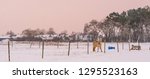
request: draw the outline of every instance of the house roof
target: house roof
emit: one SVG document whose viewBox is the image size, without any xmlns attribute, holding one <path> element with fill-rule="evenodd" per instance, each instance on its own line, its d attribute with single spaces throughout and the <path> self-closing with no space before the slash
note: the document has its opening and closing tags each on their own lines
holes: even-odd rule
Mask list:
<svg viewBox="0 0 150 79">
<path fill-rule="evenodd" d="M 9 39 L 11 37 L 8 35 L 2 35 L 1 34 L 0 39 Z"/>
</svg>

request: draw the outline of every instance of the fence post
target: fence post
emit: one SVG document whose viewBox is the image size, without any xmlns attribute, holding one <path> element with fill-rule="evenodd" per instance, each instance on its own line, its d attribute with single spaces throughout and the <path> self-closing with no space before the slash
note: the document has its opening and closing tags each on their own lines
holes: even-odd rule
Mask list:
<svg viewBox="0 0 150 79">
<path fill-rule="evenodd" d="M 68 52 L 68 57 L 70 54 L 70 42 L 69 40 Z"/>
<path fill-rule="evenodd" d="M 119 45 L 117 40 L 117 52 L 119 52 Z"/>
<path fill-rule="evenodd" d="M 30 45 L 30 49 L 32 46 L 33 40 L 32 42 L 31 40 Z"/>
<path fill-rule="evenodd" d="M 130 42 L 128 42 L 129 48 L 129 52 L 130 50 Z"/>
<path fill-rule="evenodd" d="M 44 57 L 44 41 L 42 41 L 42 60 Z"/>
<path fill-rule="evenodd" d="M 57 48 L 59 48 L 59 39 L 57 42 Z"/>
<path fill-rule="evenodd" d="M 106 53 L 106 40 L 104 40 L 104 53 Z"/>
<path fill-rule="evenodd" d="M 122 50 L 124 50 L 124 42 L 122 42 Z"/>
<path fill-rule="evenodd" d="M 8 59 L 10 62 L 10 42 L 8 40 Z"/>
<path fill-rule="evenodd" d="M 130 42 L 133 42 L 131 40 L 131 36 L 129 35 L 128 43 L 129 47 L 129 52 L 130 50 Z"/>
<path fill-rule="evenodd" d="M 87 40 L 87 54 L 89 54 L 89 40 Z"/>
</svg>

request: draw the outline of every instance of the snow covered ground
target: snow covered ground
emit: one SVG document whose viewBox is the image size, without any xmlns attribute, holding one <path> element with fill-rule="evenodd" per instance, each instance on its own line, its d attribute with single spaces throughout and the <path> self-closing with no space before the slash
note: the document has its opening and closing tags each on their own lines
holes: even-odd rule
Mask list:
<svg viewBox="0 0 150 79">
<path fill-rule="evenodd" d="M 13 48 L 10 42 L 11 60 L 13 62 L 150 62 L 150 52 L 149 47 L 150 49 L 150 43 L 140 43 L 141 47 L 142 50 L 133 50 L 129 51 L 129 47 L 128 43 L 124 43 L 124 48 L 122 48 L 122 43 L 119 43 L 119 52 L 117 52 L 117 44 L 115 43 L 106 43 L 106 53 L 102 52 L 93 52 L 92 49 L 92 43 L 90 43 L 90 50 L 89 48 L 90 53 L 88 55 L 87 52 L 87 43 L 85 42 L 79 42 L 79 48 L 77 48 L 77 43 L 71 43 L 70 57 L 69 55 L 68 57 L 68 43 L 60 43 L 61 45 L 58 49 L 56 45 L 46 45 L 45 48 L 44 53 L 44 57 L 42 60 L 42 49 L 43 48 L 39 47 L 39 43 L 36 43 L 30 47 L 30 44 L 24 43 L 13 42 Z M 4 42 L 0 42 L 0 61 L 3 62 L 7 62 L 8 60 L 8 47 L 7 42 L 3 43 Z M 116 48 L 109 51 L 108 46 L 112 46 Z M 104 44 L 102 44 L 102 49 L 104 52 Z M 131 43 L 131 45 L 137 45 L 137 43 Z"/>
</svg>

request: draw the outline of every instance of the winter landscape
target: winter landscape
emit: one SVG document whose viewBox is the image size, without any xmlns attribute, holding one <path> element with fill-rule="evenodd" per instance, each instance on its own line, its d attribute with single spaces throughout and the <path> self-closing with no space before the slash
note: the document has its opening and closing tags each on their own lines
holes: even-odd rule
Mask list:
<svg viewBox="0 0 150 79">
<path fill-rule="evenodd" d="M 0 14 L 1 12 L 0 19 L 0 62 L 7 62 L 9 61 L 14 62 L 57 62 L 61 61 L 68 62 L 97 62 L 95 61 L 102 62 L 150 62 L 150 5 L 148 0 L 142 0 L 130 1 L 122 0 L 124 1 L 119 0 L 109 1 L 101 0 L 103 1 L 97 0 L 87 0 L 86 2 L 83 0 L 44 0 L 46 1 L 38 0 L 28 0 L 30 1 L 25 0 L 21 1 L 22 0 L 17 0 L 7 1 L 8 0 L 0 2 Z M 120 5 L 117 4 L 120 3 Z M 101 50 L 98 49 L 101 48 Z"/>
<path fill-rule="evenodd" d="M 123 43 L 119 43 L 119 51 L 118 53 L 117 47 L 117 43 L 106 43 L 105 52 L 104 54 L 104 43 L 102 43 L 102 48 L 103 52 L 95 50 L 97 51 L 93 52 L 92 47 L 92 43 L 89 44 L 89 53 L 87 53 L 87 42 L 79 42 L 77 48 L 77 43 L 71 43 L 70 46 L 70 54 L 68 57 L 68 43 L 60 43 L 60 44 L 59 48 L 57 45 L 51 45 L 47 43 L 47 45 L 45 45 L 44 53 L 44 57 L 42 59 L 42 48 L 37 41 L 31 47 L 29 43 L 17 42 L 13 42 L 13 47 L 11 43 L 10 44 L 10 61 L 13 62 L 150 62 L 150 53 L 149 46 L 150 48 L 150 43 L 140 43 L 141 47 L 141 50 L 130 50 L 129 52 L 129 44 L 127 43 L 121 44 Z M 0 61 L 3 62 L 8 62 L 8 47 L 7 42 L 0 42 Z M 108 49 L 109 46 L 115 47 L 115 49 Z M 137 43 L 131 43 L 131 45 L 137 45 Z"/>
</svg>

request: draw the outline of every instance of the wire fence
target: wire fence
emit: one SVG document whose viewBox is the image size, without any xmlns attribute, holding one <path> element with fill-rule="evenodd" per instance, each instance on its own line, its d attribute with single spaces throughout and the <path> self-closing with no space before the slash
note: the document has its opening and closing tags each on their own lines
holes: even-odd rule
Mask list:
<svg viewBox="0 0 150 79">
<path fill-rule="evenodd" d="M 44 59 L 45 57 L 52 56 L 66 56 L 75 55 L 73 56 L 82 55 L 87 55 L 93 53 L 93 47 L 92 42 L 60 42 L 42 41 L 10 41 L 6 42 L 0 42 L 0 53 L 2 57 L 6 57 L 6 54 L 8 58 L 8 62 L 9 60 L 10 62 L 13 57 L 13 55 L 17 55 L 18 58 L 21 55 L 23 55 L 23 57 L 28 56 L 38 56 L 40 58 Z M 116 53 L 116 52 L 120 53 L 125 52 L 131 52 L 132 45 L 136 46 L 140 46 L 141 48 L 141 50 L 140 50 L 136 50 L 137 51 L 141 51 L 149 52 L 150 48 L 150 43 L 131 43 L 123 42 L 125 43 L 117 42 L 112 42 L 114 43 L 106 42 L 108 43 L 102 42 L 102 52 L 101 51 L 97 49 L 95 53 Z M 135 51 L 135 50 L 132 51 L 136 52 Z"/>
</svg>

